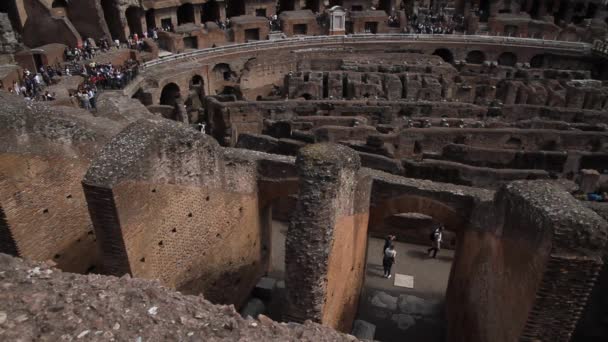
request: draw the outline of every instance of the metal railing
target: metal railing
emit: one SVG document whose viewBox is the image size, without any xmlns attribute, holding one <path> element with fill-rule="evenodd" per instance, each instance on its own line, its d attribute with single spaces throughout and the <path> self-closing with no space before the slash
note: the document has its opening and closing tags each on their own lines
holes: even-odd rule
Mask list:
<svg viewBox="0 0 608 342">
<path fill-rule="evenodd" d="M 268 40 L 228 45 L 219 47 L 200 49 L 194 51 L 166 56 L 144 63 L 143 68 L 149 68 L 170 62 L 191 58 L 209 57 L 218 55 L 259 50 L 270 48 L 282 48 L 294 46 L 350 44 L 358 43 L 379 42 L 435 42 L 439 41 L 468 44 L 474 43 L 487 44 L 498 44 L 519 47 L 528 47 L 554 49 L 589 54 L 591 50 L 591 44 L 579 42 L 574 42 L 528 38 L 496 36 L 470 35 L 448 34 L 444 35 L 436 34 L 356 34 L 344 36 L 314 36 L 296 37 L 277 40 Z"/>
</svg>

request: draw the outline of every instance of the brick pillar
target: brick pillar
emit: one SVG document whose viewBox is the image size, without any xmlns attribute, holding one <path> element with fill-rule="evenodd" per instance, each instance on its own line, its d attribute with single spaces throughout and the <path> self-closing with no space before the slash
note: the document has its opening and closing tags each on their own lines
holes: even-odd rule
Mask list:
<svg viewBox="0 0 608 342">
<path fill-rule="evenodd" d="M 287 300 L 286 320 L 300 322 L 310 320 L 350 332 L 363 279 L 367 241 L 367 223 L 369 208 L 369 196 L 371 181 L 359 175 L 360 159 L 354 151 L 341 145 L 331 144 L 314 144 L 301 149 L 296 161 L 296 166 L 300 177 L 298 202 L 287 233 L 286 244 L 286 278 Z M 341 288 L 343 284 L 349 284 L 347 289 Z"/>
</svg>

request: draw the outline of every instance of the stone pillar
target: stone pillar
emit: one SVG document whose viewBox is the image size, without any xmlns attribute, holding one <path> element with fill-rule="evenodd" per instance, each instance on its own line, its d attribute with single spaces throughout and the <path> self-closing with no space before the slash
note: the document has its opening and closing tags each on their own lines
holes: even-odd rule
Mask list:
<svg viewBox="0 0 608 342">
<path fill-rule="evenodd" d="M 194 23 L 197 24 L 201 24 L 201 19 L 202 5 L 194 5 Z"/>
<path fill-rule="evenodd" d="M 335 144 L 316 144 L 301 148 L 296 163 L 300 179 L 298 202 L 287 233 L 285 253 L 287 301 L 286 320 L 301 322 L 311 320 L 344 331 L 350 331 L 358 305 L 358 300 L 364 277 L 371 179 L 360 171 L 360 159 L 356 152 L 346 147 Z"/>
<path fill-rule="evenodd" d="M 226 19 L 226 3 L 224 2 L 218 2 L 219 12 L 219 16 L 221 21 L 225 21 Z"/>
</svg>

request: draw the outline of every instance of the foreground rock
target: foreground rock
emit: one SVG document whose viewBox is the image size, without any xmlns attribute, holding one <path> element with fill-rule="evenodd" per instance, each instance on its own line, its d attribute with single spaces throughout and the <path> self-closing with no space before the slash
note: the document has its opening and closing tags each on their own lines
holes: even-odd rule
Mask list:
<svg viewBox="0 0 608 342">
<path fill-rule="evenodd" d="M 273 321 L 261 315 L 260 320 L 242 319 L 232 306 L 214 305 L 199 296 L 186 296 L 159 286 L 156 282 L 130 278 L 126 276 L 121 278 L 97 275 L 85 276 L 61 272 L 38 263 L 31 263 L 0 253 L 0 341 L 55 341 L 80 339 L 90 341 L 162 341 L 187 339 L 215 341 L 357 341 L 353 336 L 341 334 L 331 329 L 309 322 L 302 324 L 282 324 Z"/>
</svg>

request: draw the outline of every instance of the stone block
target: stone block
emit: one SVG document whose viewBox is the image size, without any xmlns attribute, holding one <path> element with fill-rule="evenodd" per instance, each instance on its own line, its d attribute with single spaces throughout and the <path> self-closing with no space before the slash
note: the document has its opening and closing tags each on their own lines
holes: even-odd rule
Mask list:
<svg viewBox="0 0 608 342">
<path fill-rule="evenodd" d="M 364 340 L 373 340 L 374 338 L 376 327 L 375 325 L 365 321 L 361 320 L 355 320 L 353 325 L 353 329 L 351 333 L 353 335 L 359 339 Z"/>
</svg>

